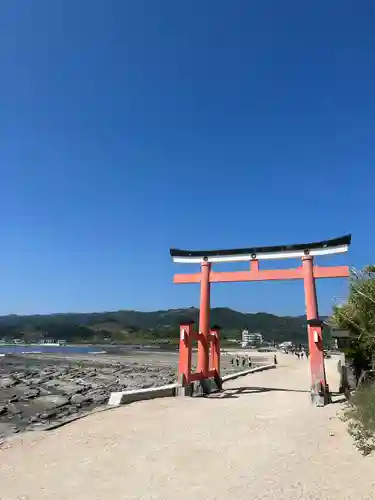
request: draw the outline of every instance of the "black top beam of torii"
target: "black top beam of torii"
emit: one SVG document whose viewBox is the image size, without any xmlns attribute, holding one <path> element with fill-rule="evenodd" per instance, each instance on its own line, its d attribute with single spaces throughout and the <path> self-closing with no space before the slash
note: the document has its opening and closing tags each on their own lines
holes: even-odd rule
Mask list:
<svg viewBox="0 0 375 500">
<path fill-rule="evenodd" d="M 288 258 L 293 258 L 305 255 L 325 255 L 346 252 L 351 242 L 351 233 L 342 237 L 315 242 L 294 244 L 290 245 L 282 245 L 228 249 L 206 250 L 185 250 L 173 248 L 170 249 L 170 254 L 175 262 L 197 262 L 202 260 L 206 260 L 214 262 L 237 260 L 267 259 Z"/>
</svg>

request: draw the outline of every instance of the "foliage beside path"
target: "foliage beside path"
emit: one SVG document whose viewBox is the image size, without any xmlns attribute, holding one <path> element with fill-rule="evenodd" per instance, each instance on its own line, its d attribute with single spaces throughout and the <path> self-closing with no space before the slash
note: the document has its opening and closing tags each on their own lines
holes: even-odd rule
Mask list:
<svg viewBox="0 0 375 500">
<path fill-rule="evenodd" d="M 364 454 L 368 454 L 375 450 L 375 384 L 374 380 L 375 368 L 375 265 L 365 267 L 362 271 L 353 270 L 350 279 L 349 297 L 345 303 L 335 307 L 333 312 L 332 321 L 336 328 L 349 331 L 350 335 L 350 344 L 346 350 L 346 354 L 352 365 L 357 384 L 357 389 L 350 399 L 350 406 L 346 411 L 344 417 L 349 421 L 348 429 L 353 438 L 358 449 Z"/>
</svg>

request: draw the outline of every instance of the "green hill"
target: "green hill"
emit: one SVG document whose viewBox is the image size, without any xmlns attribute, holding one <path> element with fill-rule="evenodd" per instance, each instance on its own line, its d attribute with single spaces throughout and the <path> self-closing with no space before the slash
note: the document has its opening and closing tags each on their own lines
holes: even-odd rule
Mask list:
<svg viewBox="0 0 375 500">
<path fill-rule="evenodd" d="M 127 342 L 131 343 L 154 342 L 162 342 L 177 343 L 180 323 L 187 320 L 193 320 L 198 322 L 198 309 L 194 308 L 145 312 L 128 310 L 94 313 L 69 313 L 45 315 L 32 315 L 28 316 L 12 315 L 0 317 L 0 338 L 8 340 L 18 338 L 27 341 L 37 341 L 44 337 L 67 340 L 69 342 Z M 246 327 L 248 330 L 262 333 L 266 340 L 280 342 L 286 340 L 291 340 L 297 343 L 305 343 L 307 339 L 306 328 L 306 321 L 304 316 L 292 317 L 287 316 L 282 317 L 267 313 L 243 313 L 227 308 L 213 308 L 211 314 L 211 323 L 220 325 L 222 329 L 222 339 L 240 338 L 242 329 Z"/>
</svg>

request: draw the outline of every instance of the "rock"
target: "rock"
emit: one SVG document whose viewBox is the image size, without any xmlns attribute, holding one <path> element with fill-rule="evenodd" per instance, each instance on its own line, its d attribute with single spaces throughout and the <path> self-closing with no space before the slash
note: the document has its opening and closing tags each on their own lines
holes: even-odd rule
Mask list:
<svg viewBox="0 0 375 500">
<path fill-rule="evenodd" d="M 88 403 L 92 401 L 92 400 L 91 396 L 87 394 L 88 395 L 78 394 L 73 394 L 75 395 L 71 396 L 70 401 L 72 404 L 79 404 Z"/>
<path fill-rule="evenodd" d="M 36 378 L 32 378 L 28 380 L 28 383 L 31 385 L 39 386 L 42 382 L 42 378 L 38 377 L 34 377 Z"/>
<path fill-rule="evenodd" d="M 50 410 L 52 411 L 42 413 L 40 418 L 43 420 L 48 420 L 52 418 L 53 417 L 55 417 L 58 411 L 59 410 Z"/>
<path fill-rule="evenodd" d="M 21 412 L 14 404 L 10 403 L 8 406 L 8 413 L 11 414 L 10 417 L 11 419 L 13 415 L 17 415 L 21 413 Z"/>
<path fill-rule="evenodd" d="M 0 406 L 0 415 L 3 415 L 7 413 L 8 411 L 8 407 L 3 405 L 4 406 Z"/>
<path fill-rule="evenodd" d="M 9 400 L 10 403 L 18 402 L 19 400 L 19 396 L 18 398 L 17 394 L 12 394 L 12 395 Z"/>
<path fill-rule="evenodd" d="M 33 416 L 29 418 L 28 423 L 34 423 L 38 421 L 38 418 L 35 416 Z"/>
<path fill-rule="evenodd" d="M 57 415 L 57 418 L 61 419 L 65 419 L 65 418 L 69 417 L 70 413 L 69 414 L 69 409 L 65 411 L 63 411 Z"/>
<path fill-rule="evenodd" d="M 26 391 L 23 396 L 22 399 L 26 400 L 35 398 L 35 397 L 39 396 L 40 392 L 40 389 L 31 389 L 27 391 Z"/>
<path fill-rule="evenodd" d="M 69 399 L 67 397 L 59 395 L 48 395 L 46 396 L 40 396 L 37 400 L 39 404 L 43 405 L 47 410 L 52 409 L 58 408 L 65 405 L 69 403 Z"/>
<path fill-rule="evenodd" d="M 106 391 L 101 390 L 96 392 L 92 391 L 87 394 L 95 404 L 102 404 L 107 401 L 109 397 L 109 393 Z"/>
<path fill-rule="evenodd" d="M 20 431 L 20 429 L 16 427 L 15 427 L 12 429 L 13 433 L 19 433 Z"/>
<path fill-rule="evenodd" d="M 18 384 L 20 382 L 12 376 L 6 376 L 0 378 L 0 388 L 9 388 L 14 386 Z"/>
</svg>

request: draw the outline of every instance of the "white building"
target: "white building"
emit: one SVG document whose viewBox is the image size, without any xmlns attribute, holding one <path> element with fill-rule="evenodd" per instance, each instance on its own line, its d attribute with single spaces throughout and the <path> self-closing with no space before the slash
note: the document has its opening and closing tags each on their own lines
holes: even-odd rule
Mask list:
<svg viewBox="0 0 375 500">
<path fill-rule="evenodd" d="M 242 331 L 242 347 L 247 347 L 251 345 L 260 344 L 264 343 L 263 342 L 263 336 L 261 333 L 255 332 L 250 332 L 246 329 Z"/>
</svg>

